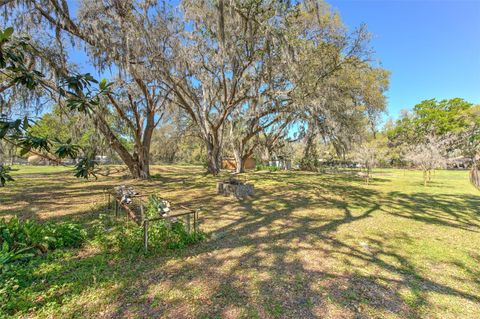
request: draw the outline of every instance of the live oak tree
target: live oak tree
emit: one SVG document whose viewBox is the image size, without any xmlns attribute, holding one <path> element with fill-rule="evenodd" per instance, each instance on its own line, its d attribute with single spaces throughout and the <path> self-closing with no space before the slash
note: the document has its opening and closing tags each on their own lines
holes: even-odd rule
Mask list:
<svg viewBox="0 0 480 319">
<path fill-rule="evenodd" d="M 67 1 L 59 0 L 46 1 L 21 1 L 16 8 L 24 25 L 32 28 L 50 28 L 49 34 L 54 34 L 52 43 L 58 55 L 58 59 L 53 60 L 51 55 L 45 54 L 51 51 L 39 44 L 45 45 L 45 41 L 37 41 L 39 56 L 47 65 L 52 76 L 51 86 L 55 87 L 59 79 L 71 74 L 71 58 L 68 53 L 66 39 L 70 39 L 79 46 L 86 48 L 90 58 L 90 63 L 102 71 L 108 68 L 116 70 L 118 75 L 113 82 L 101 81 L 97 88 L 84 86 L 81 90 L 69 90 L 66 94 L 77 98 L 77 102 L 68 105 L 76 111 L 82 111 L 86 113 L 129 169 L 134 178 L 149 178 L 149 154 L 152 134 L 167 103 L 165 87 L 161 79 L 152 77 L 150 66 L 142 62 L 162 48 L 162 41 L 171 34 L 165 31 L 167 27 L 160 19 L 151 20 L 147 12 L 149 3 L 139 2 L 137 7 L 130 1 L 113 1 L 109 3 L 95 0 L 81 2 L 76 16 L 72 16 Z M 114 126 L 115 120 L 117 125 L 124 126 L 134 146 L 132 152 L 127 148 Z M 98 97 L 95 104 L 82 104 L 87 87 Z M 148 38 L 143 37 L 147 30 L 155 35 L 155 46 L 148 46 Z"/>
<path fill-rule="evenodd" d="M 228 123 L 228 138 L 236 164 L 236 173 L 244 172 L 244 167 L 245 161 L 253 155 L 257 147 L 263 145 L 270 155 L 278 140 L 285 138 L 292 123 L 294 122 L 295 116 L 292 112 L 272 112 L 268 109 L 264 111 L 258 109 L 254 106 L 249 107 L 233 113 Z"/>
<path fill-rule="evenodd" d="M 298 134 L 295 132 L 293 138 L 289 137 L 290 130 L 296 122 L 294 114 L 289 116 L 291 117 L 283 118 L 277 122 L 273 124 L 266 130 L 262 131 L 258 139 L 258 147 L 263 148 L 263 153 L 257 158 L 263 158 L 267 161 L 271 160 L 275 156 L 288 157 L 287 149 L 289 149 L 289 145 L 294 142 Z"/>
<path fill-rule="evenodd" d="M 90 63 L 102 72 L 109 68 L 119 75 L 114 82 L 100 82 L 99 87 L 85 93 L 97 97 L 96 104 L 81 104 L 85 90 L 67 91 L 68 96 L 78 97 L 79 103 L 68 104 L 76 110 L 85 110 L 109 143 L 129 168 L 133 177 L 144 178 L 149 176 L 149 157 L 152 135 L 167 104 L 182 109 L 196 126 L 207 151 L 207 165 L 209 173 L 218 174 L 227 124 L 231 123 L 233 127 L 251 127 L 236 136 L 238 158 L 240 162 L 251 150 L 252 141 L 259 130 L 269 130 L 278 121 L 284 123 L 292 120 L 290 113 L 308 103 L 326 99 L 317 93 L 319 88 L 333 87 L 324 83 L 347 66 L 354 69 L 364 64 L 368 55 L 364 45 L 369 35 L 361 28 L 351 34 L 347 33 L 339 18 L 321 1 L 307 0 L 293 4 L 287 1 L 203 1 L 183 0 L 178 11 L 159 1 L 86 0 L 81 2 L 78 12 L 73 15 L 66 0 L 18 1 L 5 1 L 14 7 L 30 30 L 48 29 L 47 35 L 51 41 L 37 41 L 44 46 L 39 52 L 47 63 L 55 80 L 71 73 L 71 59 L 68 53 L 68 39 L 87 51 Z M 112 117 L 127 128 L 134 147 L 130 152 L 123 144 L 109 121 Z"/>
<path fill-rule="evenodd" d="M 134 177 L 148 177 L 148 153 L 152 133 L 156 123 L 155 116 L 166 100 L 185 110 L 198 127 L 207 149 L 209 173 L 218 173 L 220 156 L 223 145 L 224 125 L 232 110 L 240 106 L 247 97 L 245 93 L 249 84 L 250 71 L 268 45 L 265 22 L 276 13 L 267 3 L 208 2 L 185 1 L 181 4 L 184 12 L 180 15 L 158 2 L 146 1 L 83 1 L 77 16 L 72 18 L 66 1 L 56 0 L 40 1 L 25 1 L 27 8 L 32 8 L 36 18 L 50 25 L 58 33 L 64 32 L 86 47 L 94 63 L 100 68 L 112 66 L 121 70 L 130 89 L 117 86 L 116 90 L 123 90 L 124 94 L 105 94 L 107 99 L 92 111 L 99 127 L 119 155 L 130 168 Z M 102 116 L 105 111 L 115 112 L 131 129 L 135 143 L 134 154 L 129 154 L 111 131 Z M 116 100 L 119 95 L 124 97 L 121 101 Z"/>
<path fill-rule="evenodd" d="M 378 68 L 371 67 L 366 61 L 355 61 L 342 66 L 336 73 L 324 81 L 324 85 L 318 89 L 315 97 L 303 107 L 302 120 L 304 127 L 305 141 L 304 156 L 300 164 L 304 169 L 315 170 L 319 163 L 315 144 L 318 137 L 323 143 L 332 145 L 337 156 L 345 158 L 346 154 L 351 150 L 362 143 L 362 139 L 367 135 L 366 128 L 371 127 L 375 128 L 378 115 L 384 111 L 386 103 L 384 93 L 388 86 L 388 71 Z M 375 131 L 371 132 L 375 135 Z"/>
<path fill-rule="evenodd" d="M 176 43 L 187 43 L 176 48 L 175 64 L 162 63 L 158 68 L 164 72 L 158 74 L 170 83 L 175 103 L 187 112 L 198 126 L 206 146 L 209 172 L 215 174 L 219 171 L 221 151 L 224 145 L 224 135 L 227 123 L 231 124 L 230 137 L 240 171 L 243 166 L 241 162 L 251 153 L 252 140 L 260 129 L 267 130 L 273 121 L 291 119 L 288 114 L 311 98 L 325 79 L 345 65 L 361 64 L 364 52 L 363 44 L 367 36 L 363 28 L 350 35 L 346 33 L 338 17 L 332 14 L 321 1 L 305 1 L 294 5 L 273 1 L 242 2 L 230 1 L 184 1 L 182 5 L 189 28 L 180 33 L 182 40 Z"/>
<path fill-rule="evenodd" d="M 277 5 L 270 1 L 257 1 L 245 2 L 220 0 L 218 1 L 183 1 L 182 5 L 186 21 L 190 27 L 181 34 L 187 45 L 176 50 L 177 71 L 174 75 L 166 74 L 166 79 L 171 78 L 170 82 L 176 104 L 187 112 L 199 128 L 200 134 L 206 146 L 208 171 L 216 175 L 220 169 L 220 160 L 224 143 L 224 137 L 227 121 L 235 116 L 234 112 L 242 108 L 249 109 L 254 99 L 265 89 L 262 84 L 267 82 L 267 63 L 273 63 L 279 47 L 275 47 L 274 19 L 278 18 Z"/>
<path fill-rule="evenodd" d="M 274 42 L 268 48 L 268 53 L 256 63 L 252 70 L 256 77 L 251 77 L 252 82 L 248 93 L 249 97 L 241 107 L 235 109 L 229 118 L 229 138 L 237 165 L 237 172 L 243 171 L 243 163 L 253 152 L 259 143 L 259 132 L 265 132 L 273 138 L 269 139 L 274 142 L 288 129 L 291 123 L 301 120 L 302 116 L 313 126 L 317 126 L 319 117 L 329 117 L 330 127 L 337 127 L 338 118 L 349 111 L 350 105 L 341 109 L 337 106 L 349 99 L 363 104 L 361 112 L 370 115 L 375 115 L 385 107 L 383 93 L 388 83 L 388 74 L 383 70 L 370 68 L 367 62 L 369 55 L 367 46 L 368 35 L 363 26 L 349 34 L 345 29 L 338 16 L 332 13 L 322 2 L 307 1 L 294 6 L 285 6 L 280 18 L 282 22 L 280 27 L 274 24 L 269 30 L 274 30 Z"/>
</svg>

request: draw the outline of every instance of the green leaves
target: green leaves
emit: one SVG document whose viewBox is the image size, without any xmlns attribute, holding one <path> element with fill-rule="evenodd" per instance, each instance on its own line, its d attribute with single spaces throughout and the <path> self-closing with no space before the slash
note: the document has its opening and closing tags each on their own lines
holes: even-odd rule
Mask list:
<svg viewBox="0 0 480 319">
<path fill-rule="evenodd" d="M 25 86 L 26 87 L 31 90 L 35 88 L 38 84 L 40 79 L 45 76 L 40 72 L 29 68 L 25 55 L 29 46 L 27 40 L 29 39 L 21 38 L 17 38 L 13 37 L 14 29 L 10 27 L 0 32 L 0 68 L 4 69 L 6 75 L 11 79 L 11 83 Z"/>
<path fill-rule="evenodd" d="M 39 82 L 39 78 L 43 78 L 44 76 L 42 73 L 34 70 L 33 71 L 29 71 L 23 68 L 10 68 L 8 69 L 18 74 L 12 79 L 13 83 L 23 85 L 29 89 L 32 90 L 37 86 Z"/>
<path fill-rule="evenodd" d="M 29 53 L 36 54 L 29 51 L 31 47 L 27 38 L 13 37 L 14 29 L 10 27 L 0 31 L 0 67 L 2 72 L 12 86 L 23 86 L 30 90 L 35 90 L 45 76 L 40 72 L 31 68 L 30 61 L 26 57 Z M 52 140 L 48 137 L 36 136 L 27 131 L 30 127 L 28 118 L 11 120 L 0 116 L 0 139 L 5 139 L 10 143 L 21 148 L 20 155 L 24 156 L 33 150 L 37 154 L 51 160 L 55 157 L 47 154 L 54 154 L 57 158 L 77 157 L 80 146 L 72 144 L 71 138 L 64 143 L 57 138 Z M 86 114 L 92 114 L 92 108 L 100 104 L 99 94 L 109 89 L 112 84 L 103 79 L 99 85 L 100 90 L 93 90 L 92 86 L 99 82 L 89 73 L 66 76 L 61 80 L 61 86 L 53 89 L 65 100 L 69 110 Z M 95 162 L 88 158 L 81 161 L 76 168 L 76 176 L 86 178 L 93 173 Z M 0 173 L 0 182 L 2 186 L 8 181 L 14 180 L 7 174 L 8 169 L 2 166 Z"/>
<path fill-rule="evenodd" d="M 77 247 L 85 241 L 86 233 L 78 224 L 68 223 L 62 223 L 58 224 L 50 223 L 46 223 L 40 224 L 33 221 L 21 221 L 17 218 L 13 218 L 8 221 L 4 219 L 0 219 L 0 269 L 10 263 L 20 260 L 27 260 L 37 255 L 45 253 L 50 250 L 66 247 Z"/>
<path fill-rule="evenodd" d="M 100 92 L 94 92 L 92 85 L 99 82 L 89 73 L 84 74 L 79 74 L 67 77 L 63 79 L 63 85 L 67 88 L 60 88 L 59 91 L 60 95 L 66 98 L 67 105 L 70 110 L 80 112 L 86 114 L 91 114 L 93 107 L 100 105 L 100 94 L 107 90 L 113 83 L 107 83 L 106 79 L 102 79 L 99 85 Z"/>
<path fill-rule="evenodd" d="M 4 120 L 0 119 L 0 139 L 4 138 L 7 134 L 11 134 L 20 133 L 22 128 L 21 126 L 23 122 L 19 119 L 11 121 L 7 120 Z"/>
<path fill-rule="evenodd" d="M 72 139 L 69 139 L 64 143 L 57 139 L 54 140 L 58 143 L 57 148 L 54 153 L 55 154 L 59 157 L 61 158 L 65 158 L 69 157 L 72 158 L 76 158 L 78 153 L 79 147 L 78 145 L 75 145 L 71 143 Z"/>
<path fill-rule="evenodd" d="M 38 137 L 27 135 L 25 135 L 19 138 L 18 139 L 19 143 L 18 144 L 21 148 L 20 155 L 25 155 L 33 149 L 41 152 L 43 151 L 48 153 L 50 150 L 51 142 L 47 139 L 49 138 L 42 137 Z"/>
<path fill-rule="evenodd" d="M 75 172 L 74 176 L 78 178 L 82 177 L 83 178 L 89 178 L 87 177 L 92 176 L 96 177 L 94 170 L 97 164 L 94 159 L 93 155 L 85 158 L 81 160 L 76 164 L 75 168 Z"/>
<path fill-rule="evenodd" d="M 425 100 L 415 106 L 412 114 L 397 121 L 395 128 L 388 133 L 390 141 L 402 144 L 421 143 L 424 141 L 425 137 L 431 134 L 438 136 L 442 136 L 448 134 L 456 134 L 462 131 L 469 125 L 467 120 L 471 117 L 470 113 L 473 106 L 472 104 L 460 98 L 454 98 L 454 99 L 438 101 L 434 99 Z"/>
<path fill-rule="evenodd" d="M 4 32 L 0 31 L 0 42 L 3 42 L 8 40 L 12 35 L 14 30 L 13 27 L 9 27 L 2 31 Z"/>
<path fill-rule="evenodd" d="M 100 81 L 99 85 L 99 89 L 102 91 L 106 91 L 110 88 L 109 87 L 113 85 L 113 82 L 106 82 L 108 81 L 104 78 Z"/>
<path fill-rule="evenodd" d="M 83 98 L 81 98 L 75 95 L 72 95 L 72 97 L 70 97 L 66 100 L 68 108 L 72 111 L 76 111 L 82 113 L 87 114 L 91 112 L 91 103 Z"/>
<path fill-rule="evenodd" d="M 86 73 L 84 74 L 78 74 L 66 77 L 63 80 L 69 90 L 76 92 L 82 91 L 85 89 L 89 89 L 92 83 L 98 83 L 98 82 L 90 73 Z"/>
<path fill-rule="evenodd" d="M 455 132 L 461 129 L 465 126 L 465 120 L 463 116 L 466 110 L 470 109 L 473 105 L 460 98 L 454 98 L 454 99 L 438 101 L 434 99 L 422 101 L 422 102 L 414 107 L 415 116 L 414 123 L 417 129 L 426 132 L 428 131 L 440 135 L 450 132 Z"/>
</svg>

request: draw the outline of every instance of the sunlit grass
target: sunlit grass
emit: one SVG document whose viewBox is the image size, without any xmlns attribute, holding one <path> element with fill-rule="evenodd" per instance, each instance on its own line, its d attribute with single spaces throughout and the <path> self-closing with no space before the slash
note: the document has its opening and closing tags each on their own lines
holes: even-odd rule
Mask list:
<svg viewBox="0 0 480 319">
<path fill-rule="evenodd" d="M 88 181 L 75 179 L 67 169 L 58 167 L 19 167 L 15 182 L 0 190 L 0 216 L 45 219 L 76 219 L 89 226 L 99 213 L 105 213 L 103 188 L 123 183 L 130 184 L 145 192 L 154 192 L 168 199 L 200 209 L 201 228 L 210 233 L 210 240 L 180 252 L 145 256 L 128 256 L 103 250 L 91 243 L 82 249 L 58 253 L 40 262 L 35 273 L 35 284 L 24 291 L 24 315 L 31 317 L 96 317 L 235 318 L 339 318 L 371 317 L 388 318 L 480 318 L 480 252 L 480 193 L 470 185 L 466 171 L 436 171 L 429 187 L 424 187 L 421 172 L 407 170 L 377 169 L 371 184 L 366 186 L 355 171 L 341 171 L 322 174 L 298 172 L 251 172 L 238 177 L 255 184 L 255 196 L 243 201 L 215 194 L 216 181 L 224 177 L 204 176 L 202 168 L 189 166 L 159 166 L 152 169 L 153 178 L 149 181 L 132 181 L 117 175 Z"/>
</svg>

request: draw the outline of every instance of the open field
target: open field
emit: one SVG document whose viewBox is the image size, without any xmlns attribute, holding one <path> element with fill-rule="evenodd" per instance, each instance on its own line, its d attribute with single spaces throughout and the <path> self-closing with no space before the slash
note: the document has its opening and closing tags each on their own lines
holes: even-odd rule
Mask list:
<svg viewBox="0 0 480 319">
<path fill-rule="evenodd" d="M 347 172 L 320 174 L 300 172 L 253 172 L 245 174 L 245 178 L 254 183 L 257 192 L 253 198 L 241 201 L 215 195 L 216 178 L 202 174 L 202 168 L 185 166 L 155 166 L 153 170 L 154 178 L 149 181 L 132 181 L 117 175 L 89 181 L 76 179 L 66 168 L 46 167 L 22 167 L 14 173 L 15 182 L 0 190 L 0 217 L 18 216 L 46 220 L 77 220 L 89 228 L 104 208 L 103 188 L 124 183 L 148 191 L 154 190 L 167 199 L 201 209 L 201 228 L 211 236 L 206 241 L 181 251 L 150 255 L 127 255 L 103 249 L 91 241 L 80 249 L 55 252 L 39 261 L 29 287 L 24 289 L 16 317 L 93 318 L 127 317 L 196 318 L 480 318 L 480 193 L 470 185 L 465 171 L 437 171 L 430 186 L 423 188 L 421 171 L 376 170 L 372 184 L 367 186 L 354 174 Z"/>
</svg>

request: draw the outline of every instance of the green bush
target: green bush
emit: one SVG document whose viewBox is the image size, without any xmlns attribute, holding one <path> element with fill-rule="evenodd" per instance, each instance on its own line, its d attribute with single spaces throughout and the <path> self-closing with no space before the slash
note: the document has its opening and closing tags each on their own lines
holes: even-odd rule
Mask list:
<svg viewBox="0 0 480 319">
<path fill-rule="evenodd" d="M 23 290 L 31 285 L 34 280 L 34 275 L 35 267 L 37 267 L 36 259 L 33 259 L 32 262 L 26 263 L 22 263 L 8 264 L 11 265 L 15 265 L 15 267 L 8 267 L 3 269 L 0 273 L 0 318 L 3 318 L 1 314 L 7 314 L 12 315 L 20 309 L 25 307 L 29 308 L 33 306 L 30 302 L 27 301 Z"/>
<path fill-rule="evenodd" d="M 161 220 L 150 223 L 148 231 L 149 243 L 149 251 L 153 251 L 176 250 L 186 248 L 186 247 L 204 239 L 205 235 L 201 232 L 193 233 L 194 232 L 188 233 L 183 222 L 179 220 L 171 222 L 164 220 Z M 115 237 L 116 242 L 121 251 L 133 253 L 143 252 L 143 228 L 133 224 L 128 227 L 120 227 L 118 234 Z"/>
<path fill-rule="evenodd" d="M 132 254 L 144 253 L 143 238 L 144 238 L 143 227 L 131 221 L 117 221 L 104 217 L 97 221 L 95 237 L 96 242 L 105 249 L 110 250 L 116 250 L 121 253 Z M 149 252 L 181 249 L 205 239 L 205 233 L 198 231 L 195 233 L 186 231 L 184 223 L 180 220 L 173 221 L 163 220 L 160 220 L 150 223 L 148 231 L 149 235 Z"/>
<path fill-rule="evenodd" d="M 144 237 L 143 231 L 143 227 L 131 222 L 117 221 L 110 216 L 105 215 L 101 215 L 94 226 L 95 232 L 95 241 L 105 249 L 117 249 L 121 252 L 126 253 L 138 253 L 144 251 L 143 241 Z M 157 220 L 149 223 L 148 234 L 149 232 L 149 251 L 158 251 L 182 249 L 188 246 L 198 242 L 205 238 L 205 234 L 201 231 L 193 232 L 188 232 L 185 224 L 181 218 L 168 218 L 163 220 Z M 145 216 L 150 219 L 160 217 L 162 213 L 170 213 L 170 203 L 156 196 L 150 196 L 149 201 L 145 207 Z"/>
<path fill-rule="evenodd" d="M 71 223 L 39 223 L 31 220 L 21 221 L 17 218 L 13 218 L 8 221 L 4 219 L 0 219 L 0 269 L 3 271 L 5 267 L 9 264 L 16 261 L 25 261 L 35 256 L 45 253 L 50 250 L 61 248 L 76 247 L 83 243 L 86 236 L 86 232 L 79 225 Z"/>
<path fill-rule="evenodd" d="M 13 218 L 8 221 L 4 219 L 0 219 L 0 318 L 5 314 L 12 314 L 20 308 L 24 307 L 26 302 L 23 290 L 32 284 L 34 270 L 44 258 L 35 258 L 48 252 L 59 248 L 76 247 L 82 244 L 86 237 L 86 232 L 79 225 L 71 223 L 39 223 L 31 220 L 21 221 L 17 218 Z"/>
</svg>

